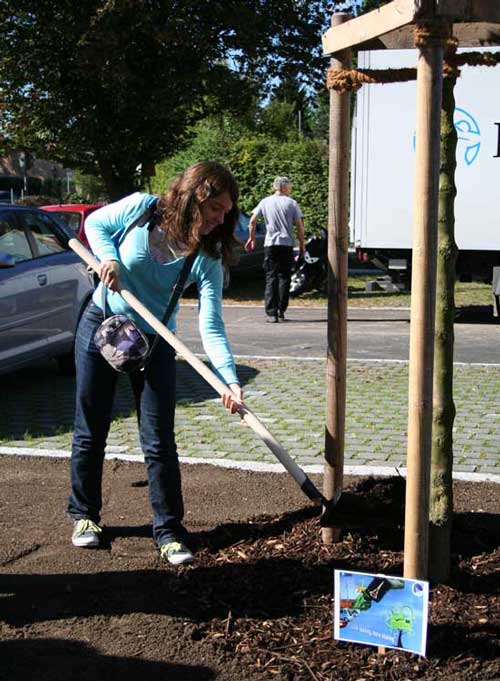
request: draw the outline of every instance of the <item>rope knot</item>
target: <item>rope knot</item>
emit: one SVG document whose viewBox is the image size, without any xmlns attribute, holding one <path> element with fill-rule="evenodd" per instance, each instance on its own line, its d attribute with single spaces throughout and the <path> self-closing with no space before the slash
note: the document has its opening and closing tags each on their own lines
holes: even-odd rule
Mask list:
<svg viewBox="0 0 500 681">
<path fill-rule="evenodd" d="M 362 84 L 357 77 L 357 71 L 355 70 L 336 68 L 330 68 L 327 72 L 327 88 L 335 90 L 339 92 L 355 92 L 361 88 Z"/>
<path fill-rule="evenodd" d="M 451 27 L 449 23 L 440 21 L 429 23 L 421 23 L 416 25 L 414 35 L 415 47 L 444 46 L 451 36 Z"/>
</svg>

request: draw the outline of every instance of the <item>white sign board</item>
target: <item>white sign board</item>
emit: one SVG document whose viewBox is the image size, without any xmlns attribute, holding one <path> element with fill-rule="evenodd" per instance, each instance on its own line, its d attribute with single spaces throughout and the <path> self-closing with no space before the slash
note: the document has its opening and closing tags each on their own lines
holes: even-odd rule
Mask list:
<svg viewBox="0 0 500 681">
<path fill-rule="evenodd" d="M 334 570 L 334 636 L 337 640 L 398 649 L 419 654 L 424 656 L 426 651 L 429 588 L 428 582 L 391 576 L 348 571 Z"/>
<path fill-rule="evenodd" d="M 411 247 L 414 200 L 413 189 L 415 154 L 416 82 L 368 85 L 362 87 L 358 94 L 353 139 L 351 215 L 351 237 L 354 245 L 365 248 L 406 249 Z M 493 67 L 463 67 L 455 89 L 456 108 L 455 123 L 458 135 L 456 183 L 458 192 L 455 204 L 456 223 L 455 228 L 457 246 L 462 250 L 500 250 L 500 65 Z M 359 67 L 380 69 L 416 66 L 417 52 L 412 50 L 382 50 L 359 53 Z"/>
</svg>

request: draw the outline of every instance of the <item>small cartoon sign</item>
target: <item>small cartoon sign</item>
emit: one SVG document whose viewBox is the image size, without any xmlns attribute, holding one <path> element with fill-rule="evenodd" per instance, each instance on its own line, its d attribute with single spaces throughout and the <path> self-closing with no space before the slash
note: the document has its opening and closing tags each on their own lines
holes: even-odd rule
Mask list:
<svg viewBox="0 0 500 681">
<path fill-rule="evenodd" d="M 424 581 L 364 573 L 335 570 L 334 581 L 334 638 L 341 641 L 393 648 L 424 655 L 426 650 L 429 585 Z"/>
</svg>

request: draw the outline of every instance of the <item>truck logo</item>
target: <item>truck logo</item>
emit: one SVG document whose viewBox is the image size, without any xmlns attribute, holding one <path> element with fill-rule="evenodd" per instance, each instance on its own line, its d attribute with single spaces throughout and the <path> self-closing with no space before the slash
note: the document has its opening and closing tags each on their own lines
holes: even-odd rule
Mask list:
<svg viewBox="0 0 500 681">
<path fill-rule="evenodd" d="M 481 133 L 478 123 L 471 114 L 460 108 L 455 109 L 454 123 L 458 138 L 458 149 L 465 147 L 463 158 L 469 167 L 476 159 L 479 153 L 481 145 L 480 137 Z"/>
<path fill-rule="evenodd" d="M 481 146 L 481 141 L 480 137 L 481 133 L 478 123 L 472 115 L 463 109 L 456 107 L 454 117 L 454 123 L 458 138 L 457 149 L 457 158 L 464 147 L 463 158 L 467 166 L 470 166 L 476 159 L 479 153 Z M 416 135 L 414 132 L 413 139 L 413 148 L 415 152 L 416 140 Z"/>
</svg>

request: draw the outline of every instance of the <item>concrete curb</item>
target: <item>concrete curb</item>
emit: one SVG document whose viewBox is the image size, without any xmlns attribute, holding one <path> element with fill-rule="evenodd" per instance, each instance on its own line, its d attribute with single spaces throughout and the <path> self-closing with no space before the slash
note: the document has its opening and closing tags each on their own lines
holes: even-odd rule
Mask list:
<svg viewBox="0 0 500 681">
<path fill-rule="evenodd" d="M 286 473 L 281 464 L 271 464 L 255 462 L 249 462 L 191 457 L 179 457 L 180 462 L 184 464 L 207 464 L 223 468 L 245 470 L 256 472 Z M 362 466 L 345 465 L 344 470 L 345 475 L 360 476 L 388 477 L 398 474 L 406 478 L 406 467 Z M 70 458 L 71 454 L 68 450 L 55 450 L 9 447 L 0 447 L 0 455 L 17 456 L 26 456 L 46 458 Z M 458 471 L 453 473 L 453 480 L 472 482 L 485 482 L 500 483 L 500 475 L 462 472 Z M 119 460 L 138 463 L 144 463 L 143 455 L 130 455 L 117 452 L 107 452 L 105 459 L 110 460 Z M 308 474 L 323 474 L 323 465 L 303 465 L 302 470 Z"/>
<path fill-rule="evenodd" d="M 293 361 L 298 359 L 297 356 L 289 355 L 248 355 L 234 354 L 234 360 L 262 360 L 267 361 L 271 360 L 280 361 Z M 351 358 L 347 357 L 347 362 L 351 363 L 374 364 L 405 365 L 409 365 L 409 360 L 405 359 L 388 359 L 366 358 Z M 500 368 L 500 363 L 475 363 L 453 362 L 453 366 L 470 367 Z M 326 362 L 326 353 L 324 357 L 314 356 L 300 357 L 300 362 Z M 199 358 L 203 360 L 208 360 L 208 355 L 201 353 L 193 353 Z"/>
</svg>

